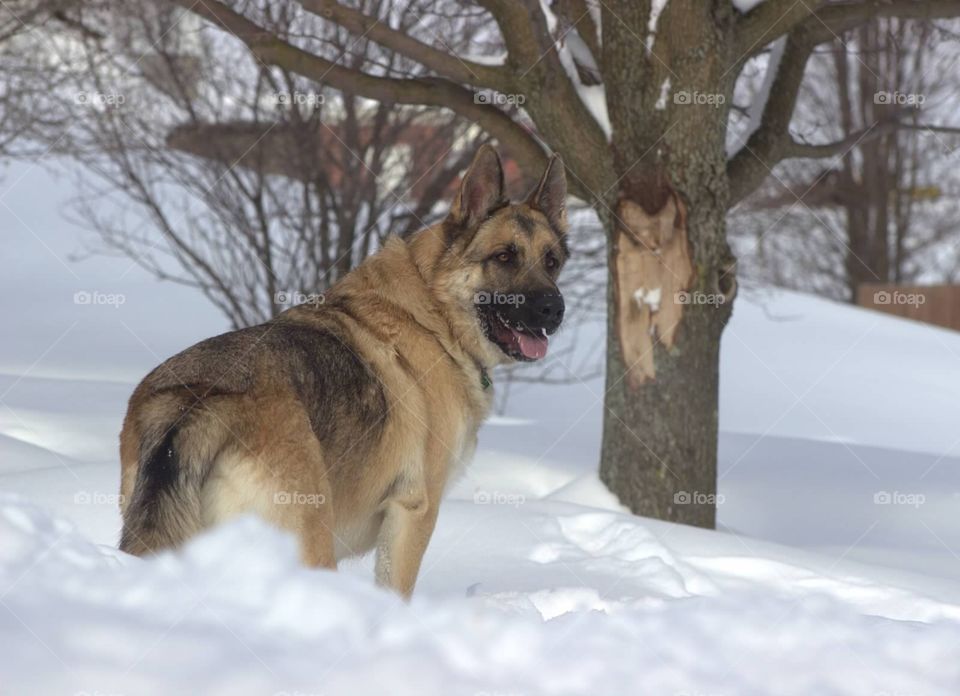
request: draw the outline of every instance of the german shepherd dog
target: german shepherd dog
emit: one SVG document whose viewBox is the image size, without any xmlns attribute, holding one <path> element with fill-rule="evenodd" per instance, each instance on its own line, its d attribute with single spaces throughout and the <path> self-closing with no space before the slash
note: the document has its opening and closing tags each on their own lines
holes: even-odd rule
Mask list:
<svg viewBox="0 0 960 696">
<path fill-rule="evenodd" d="M 452 475 L 472 457 L 478 429 L 490 410 L 492 392 L 489 371 L 498 364 L 541 359 L 564 316 L 564 303 L 555 281 L 567 257 L 564 166 L 556 156 L 550 160 L 538 185 L 523 204 L 505 200 L 502 161 L 491 146 L 482 146 L 467 171 L 446 219 L 403 240 L 394 237 L 334 286 L 320 301 L 295 306 L 266 323 L 205 340 L 169 359 L 147 375 L 132 394 L 120 437 L 122 530 L 120 549 L 138 556 L 179 545 L 198 532 L 240 513 L 251 512 L 296 535 L 305 564 L 335 569 L 338 560 L 376 549 L 376 581 L 409 597 L 436 520 L 441 496 Z"/>
</svg>

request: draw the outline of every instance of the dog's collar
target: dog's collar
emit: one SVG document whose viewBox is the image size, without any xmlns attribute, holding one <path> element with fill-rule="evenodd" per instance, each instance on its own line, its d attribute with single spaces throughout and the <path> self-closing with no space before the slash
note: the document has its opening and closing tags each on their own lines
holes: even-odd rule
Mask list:
<svg viewBox="0 0 960 696">
<path fill-rule="evenodd" d="M 486 367 L 478 360 L 474 358 L 474 362 L 479 372 L 480 378 L 480 386 L 485 391 L 492 386 L 492 381 Z"/>
<path fill-rule="evenodd" d="M 487 390 L 492 384 L 492 381 L 486 368 L 482 365 L 478 365 L 480 372 L 480 383 L 483 390 Z"/>
</svg>

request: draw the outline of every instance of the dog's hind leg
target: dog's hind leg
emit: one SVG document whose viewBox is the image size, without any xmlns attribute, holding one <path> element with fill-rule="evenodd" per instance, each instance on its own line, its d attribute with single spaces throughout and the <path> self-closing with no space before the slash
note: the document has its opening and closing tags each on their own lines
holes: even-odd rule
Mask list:
<svg viewBox="0 0 960 696">
<path fill-rule="evenodd" d="M 294 534 L 299 543 L 302 561 L 308 566 L 336 568 L 333 539 L 334 519 L 332 493 L 324 462 L 322 449 L 299 402 L 291 399 L 269 399 L 255 405 L 241 432 L 241 439 L 232 450 L 222 456 L 205 484 L 204 503 L 208 524 L 214 524 L 237 514 L 252 512 L 279 528 Z"/>
<path fill-rule="evenodd" d="M 283 443 L 269 454 L 273 464 L 282 470 L 275 482 L 271 513 L 266 514 L 267 519 L 283 529 L 290 531 L 297 537 L 300 547 L 302 561 L 309 566 L 335 569 L 337 565 L 334 548 L 334 523 L 332 490 L 324 468 L 320 445 L 311 432 L 299 443 Z"/>
</svg>

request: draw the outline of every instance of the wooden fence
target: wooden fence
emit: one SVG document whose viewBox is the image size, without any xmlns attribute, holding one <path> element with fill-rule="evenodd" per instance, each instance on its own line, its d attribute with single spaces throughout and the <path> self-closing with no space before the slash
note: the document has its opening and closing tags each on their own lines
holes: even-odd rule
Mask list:
<svg viewBox="0 0 960 696">
<path fill-rule="evenodd" d="M 960 330 L 960 285 L 920 285 L 912 286 L 888 284 L 863 284 L 858 287 L 857 302 L 859 306 L 955 330 Z"/>
</svg>

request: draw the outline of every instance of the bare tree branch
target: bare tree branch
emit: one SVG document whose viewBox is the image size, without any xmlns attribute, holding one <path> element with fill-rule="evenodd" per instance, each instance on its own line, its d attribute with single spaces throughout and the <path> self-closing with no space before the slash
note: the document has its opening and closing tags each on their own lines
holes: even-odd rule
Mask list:
<svg viewBox="0 0 960 696">
<path fill-rule="evenodd" d="M 835 154 L 830 146 L 804 146 L 793 141 L 789 134 L 789 127 L 809 56 L 818 44 L 839 38 L 840 34 L 876 16 L 922 19 L 953 17 L 960 13 L 960 0 L 932 0 L 928 2 L 917 2 L 904 0 L 869 0 L 862 2 L 842 2 L 821 7 L 804 20 L 795 23 L 787 38 L 787 45 L 759 125 L 743 147 L 729 161 L 727 170 L 730 182 L 731 206 L 735 205 L 758 186 L 777 162 L 786 157 L 820 157 Z M 763 40 L 777 37 L 765 33 Z"/>
<path fill-rule="evenodd" d="M 730 206 L 734 205 L 751 192 L 760 184 L 783 154 L 784 147 L 789 141 L 789 126 L 794 110 L 799 89 L 803 79 L 807 61 L 814 45 L 808 38 L 806 32 L 799 31 L 790 35 L 766 104 L 759 127 L 752 133 L 746 143 L 728 162 L 727 170 L 730 183 Z"/>
<path fill-rule="evenodd" d="M 794 0 L 766 0 L 739 18 L 735 29 L 737 36 L 736 55 L 743 57 L 751 55 L 781 36 L 791 31 L 794 27 L 807 18 L 822 5 L 822 1 L 806 0 L 798 2 Z"/>
<path fill-rule="evenodd" d="M 538 24 L 531 18 L 542 14 L 538 6 L 532 6 L 524 0 L 478 0 L 479 4 L 487 10 L 495 19 L 499 27 L 509 54 L 508 61 L 524 70 L 530 70 L 550 48 L 552 40 L 544 29 L 538 32 Z"/>
<path fill-rule="evenodd" d="M 335 0 L 299 0 L 300 4 L 309 11 L 346 29 L 355 35 L 368 38 L 382 46 L 413 60 L 441 76 L 460 83 L 480 85 L 508 93 L 514 89 L 514 82 L 510 73 L 501 67 L 482 64 L 460 58 L 445 50 L 439 50 L 391 27 L 382 20 L 341 4 Z"/>
<path fill-rule="evenodd" d="M 317 82 L 327 84 L 348 94 L 355 94 L 383 102 L 445 107 L 475 122 L 499 141 L 523 167 L 535 171 L 545 167 L 546 153 L 534 138 L 508 115 L 495 107 L 477 102 L 472 91 L 442 78 L 390 78 L 376 76 L 343 66 L 310 53 L 280 39 L 270 32 L 216 0 L 194 3 L 190 0 L 174 0 L 180 5 L 224 29 L 245 43 L 256 57 L 265 64 L 278 66 Z"/>
<path fill-rule="evenodd" d="M 900 123 L 898 127 L 911 130 L 924 131 L 935 133 L 941 133 L 955 135 L 960 135 L 960 127 L 955 127 L 949 126 L 918 123 Z"/>
<path fill-rule="evenodd" d="M 535 0 L 478 0 L 480 4 L 495 18 L 508 51 L 508 64 L 518 73 L 517 88 L 527 99 L 526 110 L 533 118 L 539 131 L 555 150 L 565 152 L 565 165 L 576 174 L 570 180 L 574 194 L 586 200 L 594 199 L 596 191 L 605 189 L 604 182 L 608 180 L 611 167 L 609 147 L 606 137 L 593 115 L 584 103 L 572 79 L 560 58 L 558 43 L 562 36 L 552 36 L 539 2 Z"/>
<path fill-rule="evenodd" d="M 814 159 L 832 157 L 844 154 L 856 146 L 893 131 L 902 124 L 894 122 L 877 123 L 872 127 L 855 132 L 842 139 L 827 143 L 817 144 L 805 143 L 788 136 L 785 143 L 780 150 L 780 159 L 801 158 Z"/>
<path fill-rule="evenodd" d="M 825 5 L 800 25 L 810 32 L 812 40 L 818 43 L 828 41 L 849 30 L 873 18 L 884 18 L 895 17 L 903 19 L 926 20 L 951 18 L 960 15 L 960 0 L 864 0 L 856 2 L 842 2 Z"/>
<path fill-rule="evenodd" d="M 861 0 L 845 2 L 827 3 L 804 0 L 794 3 L 789 0 L 767 0 L 745 15 L 738 24 L 738 55 L 746 57 L 755 53 L 774 40 L 788 33 L 803 31 L 814 44 L 829 41 L 872 18 L 893 17 L 918 20 L 951 18 L 960 14 L 960 0 Z"/>
</svg>

